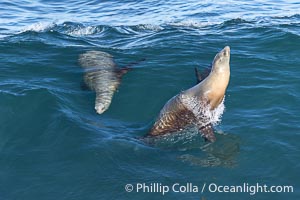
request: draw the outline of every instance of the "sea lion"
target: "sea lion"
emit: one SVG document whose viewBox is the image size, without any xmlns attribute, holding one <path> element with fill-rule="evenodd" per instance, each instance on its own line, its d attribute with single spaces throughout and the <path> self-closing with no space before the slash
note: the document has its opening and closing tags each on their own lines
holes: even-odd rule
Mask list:
<svg viewBox="0 0 300 200">
<path fill-rule="evenodd" d="M 156 136 L 174 132 L 180 131 L 189 125 L 196 125 L 199 131 L 206 140 L 213 142 L 216 140 L 211 122 L 211 117 L 216 109 L 223 101 L 226 89 L 228 85 L 230 77 L 230 47 L 227 46 L 216 55 L 212 63 L 212 68 L 208 76 L 198 84 L 191 88 L 184 91 L 170 99 L 163 107 L 156 121 L 147 136 Z M 197 70 L 195 75 L 199 78 Z"/>
<path fill-rule="evenodd" d="M 89 51 L 79 56 L 79 61 L 80 65 L 84 68 L 85 72 L 84 77 L 84 81 L 88 88 L 96 92 L 95 108 L 97 113 L 101 114 L 106 111 L 109 107 L 114 94 L 120 84 L 122 76 L 130 69 L 128 67 L 124 68 L 118 68 L 113 60 L 113 56 L 108 53 L 100 51 Z"/>
</svg>

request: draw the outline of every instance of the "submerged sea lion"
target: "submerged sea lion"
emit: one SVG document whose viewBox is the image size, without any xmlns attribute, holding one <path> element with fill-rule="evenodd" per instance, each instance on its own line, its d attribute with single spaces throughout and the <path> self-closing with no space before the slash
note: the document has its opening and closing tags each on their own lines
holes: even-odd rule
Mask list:
<svg viewBox="0 0 300 200">
<path fill-rule="evenodd" d="M 180 93 L 172 98 L 165 104 L 152 128 L 148 134 L 148 136 L 156 136 L 183 130 L 188 125 L 196 125 L 198 129 L 202 134 L 206 140 L 212 142 L 216 140 L 211 122 L 211 115 L 216 108 L 221 104 L 224 98 L 225 92 L 229 82 L 230 76 L 230 68 L 229 64 L 230 58 L 230 47 L 227 46 L 217 54 L 214 59 L 212 65 L 212 69 L 207 77 L 195 86 Z"/>
<path fill-rule="evenodd" d="M 113 60 L 113 56 L 105 52 L 99 51 L 89 51 L 79 56 L 79 63 L 85 69 L 84 80 L 85 84 L 92 90 L 96 92 L 95 108 L 97 113 L 101 114 L 106 111 L 109 107 L 114 94 L 120 84 L 122 76 L 130 69 L 128 68 L 118 68 Z"/>
</svg>

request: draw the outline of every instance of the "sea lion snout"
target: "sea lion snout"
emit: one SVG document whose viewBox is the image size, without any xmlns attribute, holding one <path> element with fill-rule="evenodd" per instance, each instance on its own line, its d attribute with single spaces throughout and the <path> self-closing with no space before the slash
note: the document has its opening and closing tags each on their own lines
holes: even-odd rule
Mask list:
<svg viewBox="0 0 300 200">
<path fill-rule="evenodd" d="M 217 53 L 213 61 L 213 67 L 214 69 L 214 65 L 217 64 L 217 65 L 224 64 L 229 64 L 230 54 L 230 48 L 229 46 L 225 46 L 218 54 Z"/>
<path fill-rule="evenodd" d="M 227 46 L 223 48 L 225 49 L 222 50 L 224 56 L 226 56 L 226 57 L 230 55 L 230 48 L 231 47 Z"/>
<path fill-rule="evenodd" d="M 96 107 L 95 105 L 95 109 L 98 114 L 102 114 L 106 109 L 105 106 L 101 105 L 97 105 Z"/>
</svg>

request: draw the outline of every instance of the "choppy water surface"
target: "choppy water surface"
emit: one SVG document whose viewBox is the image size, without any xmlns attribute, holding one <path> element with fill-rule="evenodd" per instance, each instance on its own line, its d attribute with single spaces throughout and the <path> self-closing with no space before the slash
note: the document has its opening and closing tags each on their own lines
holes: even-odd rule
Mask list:
<svg viewBox="0 0 300 200">
<path fill-rule="evenodd" d="M 300 5 L 298 1 L 128 1 L 87 1 L 69 0 L 62 2 L 49 0 L 31 1 L 4 1 L 0 3 L 0 61 L 1 66 L 0 81 L 0 199 L 202 199 L 296 199 L 300 197 L 299 172 L 300 166 L 299 133 L 300 67 Z M 204 68 L 210 65 L 216 53 L 228 44 L 231 48 L 231 78 L 224 103 L 226 108 L 220 124 L 216 127 L 218 142 L 207 145 L 192 128 L 183 135 L 175 135 L 164 138 L 140 140 L 149 130 L 160 110 L 168 99 L 195 84 L 194 67 Z M 79 55 L 89 50 L 101 50 L 113 55 L 118 66 L 123 67 L 138 60 L 145 59 L 124 76 L 121 86 L 115 95 L 109 110 L 102 115 L 97 115 L 94 110 L 94 93 L 81 88 L 83 72 L 78 63 Z M 244 184 L 293 185 L 294 193 L 259 193 L 252 196 L 248 193 L 211 193 L 207 189 L 201 194 L 202 185 L 213 183 L 221 185 L 241 185 Z M 170 192 L 164 195 L 160 193 L 125 192 L 124 188 L 127 183 L 135 185 L 139 183 L 160 183 L 171 187 L 175 183 L 191 183 L 199 187 L 199 192 L 174 193 Z"/>
</svg>

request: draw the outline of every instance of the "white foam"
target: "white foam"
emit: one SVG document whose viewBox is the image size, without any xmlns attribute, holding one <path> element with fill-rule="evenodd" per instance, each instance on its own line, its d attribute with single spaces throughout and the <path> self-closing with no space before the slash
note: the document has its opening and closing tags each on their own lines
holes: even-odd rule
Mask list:
<svg viewBox="0 0 300 200">
<path fill-rule="evenodd" d="M 164 29 L 164 28 L 158 25 L 148 24 L 139 24 L 141 25 L 137 25 L 137 28 L 141 30 L 145 30 L 156 31 L 160 31 Z"/>
<path fill-rule="evenodd" d="M 38 32 L 43 32 L 48 30 L 51 29 L 56 26 L 56 24 L 52 22 L 51 23 L 47 22 L 37 22 L 39 23 L 35 23 L 24 28 L 21 32 L 31 31 Z"/>
<path fill-rule="evenodd" d="M 183 94 L 181 94 L 181 98 L 182 102 L 188 109 L 192 111 L 195 116 L 196 116 L 197 120 L 196 124 L 200 126 L 204 126 L 210 123 L 213 125 L 218 125 L 221 121 L 221 119 L 225 109 L 224 100 L 225 102 L 225 96 L 223 99 L 221 103 L 215 109 L 211 110 L 209 105 L 208 105 L 204 103 L 200 102 L 198 98 L 187 96 Z"/>
<path fill-rule="evenodd" d="M 208 110 L 206 111 L 210 112 L 208 114 L 210 117 L 210 122 L 214 125 L 218 125 L 220 122 L 221 124 L 222 116 L 225 110 L 225 106 L 224 101 L 225 103 L 225 97 L 224 97 L 221 103 L 213 110 L 212 111 Z"/>
<path fill-rule="evenodd" d="M 92 35 L 101 31 L 99 29 L 97 26 L 88 26 L 86 27 L 77 27 L 71 30 L 69 30 L 65 33 L 72 36 L 83 36 Z"/>
<path fill-rule="evenodd" d="M 217 23 L 207 22 L 200 22 L 196 20 L 192 19 L 186 19 L 188 20 L 184 20 L 177 22 L 172 22 L 168 23 L 169 25 L 174 26 L 184 27 L 197 28 L 201 28 L 209 26 L 216 24 Z"/>
</svg>

